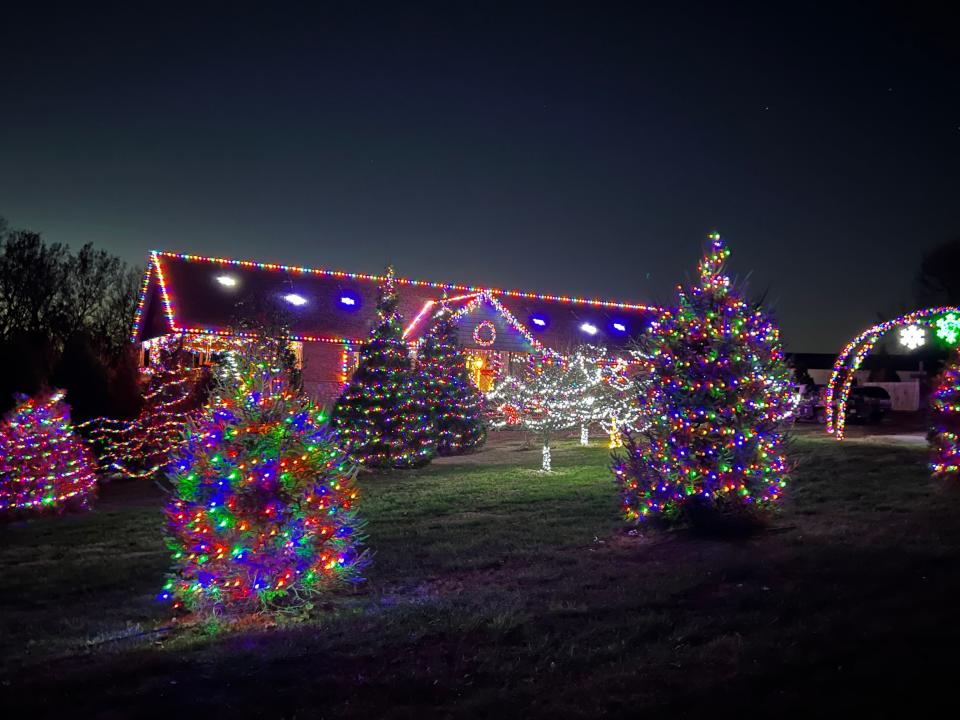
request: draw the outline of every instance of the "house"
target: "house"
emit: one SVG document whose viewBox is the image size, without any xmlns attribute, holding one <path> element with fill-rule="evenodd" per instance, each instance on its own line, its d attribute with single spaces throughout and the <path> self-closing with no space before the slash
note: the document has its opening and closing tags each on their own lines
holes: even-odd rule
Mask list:
<svg viewBox="0 0 960 720">
<path fill-rule="evenodd" d="M 291 341 L 300 361 L 306 389 L 324 402 L 336 397 L 355 366 L 359 349 L 373 326 L 381 276 L 157 251 L 152 251 L 144 278 L 131 338 L 141 346 L 143 362 L 149 362 L 151 348 L 168 338 L 180 336 L 202 358 L 238 340 L 235 328 L 248 308 L 283 307 L 286 311 Z M 481 387 L 488 385 L 498 373 L 507 371 L 538 353 L 561 354 L 584 342 L 605 345 L 613 356 L 624 354 L 632 338 L 643 332 L 658 308 L 646 305 L 396 278 L 400 312 L 405 322 L 405 336 L 413 349 L 430 325 L 431 318 L 443 301 L 456 312 L 459 337 Z"/>
</svg>

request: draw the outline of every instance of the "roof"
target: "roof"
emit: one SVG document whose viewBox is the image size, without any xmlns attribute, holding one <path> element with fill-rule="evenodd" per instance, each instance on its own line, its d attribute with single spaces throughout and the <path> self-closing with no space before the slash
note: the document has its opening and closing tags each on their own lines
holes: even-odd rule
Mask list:
<svg viewBox="0 0 960 720">
<path fill-rule="evenodd" d="M 230 329 L 241 317 L 238 301 L 258 308 L 272 302 L 289 309 L 291 338 L 305 341 L 360 343 L 367 337 L 373 324 L 378 291 L 383 276 L 157 251 L 151 252 L 134 323 L 133 340 L 140 341 L 175 332 L 230 335 Z M 453 310 L 468 308 L 462 315 L 461 341 L 467 346 L 519 349 L 543 346 L 560 352 L 585 341 L 602 342 L 612 347 L 621 346 L 645 330 L 651 318 L 660 312 L 656 306 L 408 279 L 397 277 L 396 281 L 400 311 L 412 340 L 419 338 L 421 322 L 430 317 L 445 292 Z M 473 342 L 476 326 L 486 321 L 495 326 L 499 340 L 489 344 L 489 327 L 479 334 L 479 343 Z"/>
</svg>

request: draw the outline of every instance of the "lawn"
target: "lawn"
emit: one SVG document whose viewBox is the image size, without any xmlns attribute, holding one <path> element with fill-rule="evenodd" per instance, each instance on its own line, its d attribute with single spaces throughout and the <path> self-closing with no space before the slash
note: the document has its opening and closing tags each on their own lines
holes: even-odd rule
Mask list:
<svg viewBox="0 0 960 720">
<path fill-rule="evenodd" d="M 749 713 L 755 716 L 886 715 L 953 697 L 960 635 L 956 618 L 960 586 L 960 495 L 928 478 L 924 447 L 855 439 L 840 444 L 808 431 L 793 442 L 797 467 L 783 511 L 770 531 L 741 542 L 704 538 L 681 531 L 635 536 L 622 532 L 605 448 L 562 443 L 554 450 L 555 475 L 538 475 L 539 452 L 502 439 L 480 455 L 438 462 L 422 471 L 361 478 L 369 545 L 377 553 L 364 586 L 336 598 L 305 621 L 243 630 L 169 630 L 170 611 L 154 600 L 168 562 L 160 536 L 162 494 L 148 484 L 110 485 L 93 513 L 15 523 L 0 528 L 2 667 L 1 706 L 36 715 L 123 718 L 150 716 L 379 717 L 694 717 Z"/>
</svg>

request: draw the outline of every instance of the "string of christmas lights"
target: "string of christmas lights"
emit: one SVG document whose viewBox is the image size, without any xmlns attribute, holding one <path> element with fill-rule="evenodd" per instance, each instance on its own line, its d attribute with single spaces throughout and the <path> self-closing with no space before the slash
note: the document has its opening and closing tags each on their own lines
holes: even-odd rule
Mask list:
<svg viewBox="0 0 960 720">
<path fill-rule="evenodd" d="M 944 306 L 918 310 L 875 325 L 862 332 L 854 338 L 843 348 L 835 361 L 825 394 L 826 432 L 832 434 L 839 440 L 843 439 L 845 431 L 847 402 L 857 372 L 865 359 L 879 340 L 888 332 L 896 327 L 925 326 L 935 327 L 940 338 L 949 344 L 957 342 L 958 336 L 951 338 L 953 323 L 950 319 L 951 314 L 954 318 L 960 317 L 960 308 Z"/>
</svg>

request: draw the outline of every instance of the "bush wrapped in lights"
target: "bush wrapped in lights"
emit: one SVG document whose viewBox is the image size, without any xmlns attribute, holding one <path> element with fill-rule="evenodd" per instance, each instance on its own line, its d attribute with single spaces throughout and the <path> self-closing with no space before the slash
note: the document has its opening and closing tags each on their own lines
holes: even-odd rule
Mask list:
<svg viewBox="0 0 960 720">
<path fill-rule="evenodd" d="M 256 340 L 232 354 L 229 370 L 219 379 L 212 402 L 198 423 L 188 432 L 187 441 L 169 468 L 174 493 L 166 508 L 167 542 L 173 556 L 173 572 L 160 597 L 197 613 L 239 612 L 305 606 L 314 598 L 344 583 L 358 580 L 367 557 L 361 550 L 361 525 L 355 509 L 359 494 L 354 486 L 355 465 L 338 445 L 321 412 L 306 396 L 292 392 L 283 359 L 287 350 L 282 343 Z"/>
<path fill-rule="evenodd" d="M 348 449 L 368 468 L 411 468 L 427 465 L 436 453 L 436 431 L 424 394 L 425 377 L 413 370 L 408 347 L 403 338 L 402 320 L 397 310 L 398 300 L 391 267 L 381 288 L 377 308 L 378 321 L 370 337 L 361 348 L 359 364 L 333 410 L 333 423 Z"/>
<path fill-rule="evenodd" d="M 960 351 L 955 351 L 939 377 L 937 387 L 930 399 L 932 418 L 932 424 L 928 437 L 932 453 L 931 466 L 934 477 L 957 478 L 960 473 Z"/>
<path fill-rule="evenodd" d="M 96 492 L 96 465 L 92 455 L 80 438 L 74 434 L 70 421 L 68 405 L 63 401 L 64 392 L 58 391 L 33 398 L 18 395 L 16 407 L 0 425 L 0 514 L 87 507 Z"/>
<path fill-rule="evenodd" d="M 743 301 L 723 272 L 729 252 L 720 236 L 713 233 L 699 268 L 699 284 L 679 291 L 679 305 L 654 323 L 642 340 L 638 357 L 650 379 L 639 400 L 649 427 L 638 435 L 626 433 L 625 452 L 616 456 L 613 465 L 627 521 L 636 525 L 650 518 L 719 521 L 723 519 L 759 519 L 753 509 L 771 507 L 782 495 L 787 479 L 787 462 L 784 453 L 785 428 L 794 407 L 789 371 L 784 361 L 778 329 L 762 310 Z"/>
<path fill-rule="evenodd" d="M 456 328 L 451 311 L 444 305 L 435 318 L 433 326 L 423 340 L 418 357 L 418 366 L 424 377 L 426 401 L 436 425 L 437 452 L 441 455 L 455 455 L 473 452 L 484 444 L 486 437 L 486 428 L 483 399 L 467 368 L 467 362 L 456 337 Z"/>
</svg>

